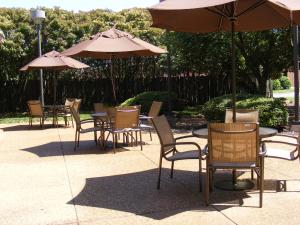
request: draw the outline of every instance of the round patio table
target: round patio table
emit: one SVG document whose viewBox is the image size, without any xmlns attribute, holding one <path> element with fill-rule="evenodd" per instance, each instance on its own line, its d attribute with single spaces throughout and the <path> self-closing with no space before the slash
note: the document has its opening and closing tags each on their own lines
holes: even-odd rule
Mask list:
<svg viewBox="0 0 300 225">
<path fill-rule="evenodd" d="M 278 132 L 276 129 L 264 127 L 259 127 L 259 135 L 261 139 L 264 138 L 275 136 Z M 203 128 L 201 129 L 195 130 L 192 132 L 194 136 L 201 138 L 203 138 L 207 139 L 208 137 L 208 128 Z"/>
<path fill-rule="evenodd" d="M 63 110 L 65 107 L 65 105 L 45 105 L 42 107 L 48 110 L 48 111 L 52 112 L 53 120 L 53 126 L 55 126 L 55 123 L 58 127 L 58 112 L 59 110 Z"/>
<path fill-rule="evenodd" d="M 93 117 L 94 123 L 94 127 L 98 126 L 97 125 L 97 121 L 101 121 L 100 122 L 102 129 L 99 139 L 101 139 L 102 147 L 104 146 L 104 138 L 105 140 L 104 133 L 104 125 L 108 116 L 109 115 L 105 112 L 96 112 L 98 113 L 93 113 L 92 112 L 91 117 Z M 96 144 L 97 142 L 97 131 L 94 131 L 94 137 Z"/>
<path fill-rule="evenodd" d="M 244 180 L 236 180 L 234 183 L 233 180 L 224 180 L 220 181 L 215 184 L 215 187 L 219 189 L 234 191 L 238 191 L 250 189 L 254 188 L 254 184 L 251 180 L 247 179 L 242 179 Z M 275 136 L 278 132 L 276 129 L 264 127 L 260 127 L 259 129 L 259 133 L 260 139 Z M 196 137 L 208 139 L 208 128 L 203 128 L 201 129 L 195 130 L 191 133 Z M 234 169 L 234 173 L 235 175 L 235 171 Z"/>
</svg>

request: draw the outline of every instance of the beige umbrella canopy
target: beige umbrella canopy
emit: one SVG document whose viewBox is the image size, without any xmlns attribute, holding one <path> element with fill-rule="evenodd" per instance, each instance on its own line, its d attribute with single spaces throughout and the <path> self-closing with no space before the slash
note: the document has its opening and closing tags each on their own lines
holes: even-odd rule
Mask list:
<svg viewBox="0 0 300 225">
<path fill-rule="evenodd" d="M 35 59 L 20 69 L 20 71 L 26 71 L 42 69 L 58 71 L 58 70 L 73 69 L 81 69 L 88 68 L 89 66 L 76 60 L 66 56 L 56 51 L 51 51 Z M 54 105 L 56 102 L 56 75 L 54 75 Z"/>
<path fill-rule="evenodd" d="M 76 60 L 66 56 L 56 51 L 51 51 L 35 59 L 20 69 L 20 71 L 34 70 L 39 69 L 59 70 L 70 69 L 79 69 L 88 68 L 89 66 Z"/>
<path fill-rule="evenodd" d="M 208 0 L 166 0 L 150 8 L 149 8 L 153 21 L 153 26 L 170 30 L 185 32 L 192 32 L 201 33 L 227 31 L 232 32 L 232 81 L 233 103 L 233 121 L 235 121 L 236 84 L 235 67 L 235 50 L 234 35 L 235 31 L 257 31 L 288 26 L 292 24 L 300 24 L 300 1 L 292 0 Z"/>
<path fill-rule="evenodd" d="M 111 29 L 104 32 L 98 33 L 90 37 L 90 39 L 83 41 L 64 51 L 63 54 L 69 56 L 88 57 L 100 59 L 126 58 L 130 57 L 151 56 L 159 55 L 168 52 L 164 49 L 162 49 L 144 41 L 126 32 L 120 31 L 115 28 L 111 28 Z M 111 78 L 113 90 L 114 99 L 116 103 L 116 94 L 112 66 L 111 62 Z"/>
</svg>

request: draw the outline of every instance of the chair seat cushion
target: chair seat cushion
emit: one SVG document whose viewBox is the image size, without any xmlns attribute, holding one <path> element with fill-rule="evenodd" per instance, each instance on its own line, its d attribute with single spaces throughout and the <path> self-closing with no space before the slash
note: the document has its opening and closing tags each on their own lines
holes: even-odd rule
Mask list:
<svg viewBox="0 0 300 225">
<path fill-rule="evenodd" d="M 268 147 L 267 150 L 265 157 L 276 158 L 288 160 L 293 160 L 297 158 L 296 156 L 295 158 L 295 152 L 294 154 L 293 150 L 285 150 L 276 148 L 272 148 Z"/>
<path fill-rule="evenodd" d="M 194 150 L 190 151 L 178 152 L 173 155 L 169 157 L 168 156 L 168 160 L 172 161 L 188 159 L 199 159 L 199 151 L 197 150 Z"/>
<path fill-rule="evenodd" d="M 244 162 L 235 163 L 220 162 L 216 163 L 212 163 L 210 166 L 214 167 L 229 168 L 255 168 L 257 166 L 256 163 L 248 162 L 242 163 Z"/>
</svg>

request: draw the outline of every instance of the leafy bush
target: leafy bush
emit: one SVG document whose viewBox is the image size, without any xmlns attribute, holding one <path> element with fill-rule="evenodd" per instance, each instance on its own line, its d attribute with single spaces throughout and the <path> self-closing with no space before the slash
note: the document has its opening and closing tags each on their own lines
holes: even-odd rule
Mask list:
<svg viewBox="0 0 300 225">
<path fill-rule="evenodd" d="M 127 99 L 126 101 L 121 104 L 121 106 L 140 105 L 141 105 L 141 108 L 142 112 L 147 113 L 149 110 L 153 101 L 159 101 L 163 102 L 162 110 L 160 111 L 166 112 L 168 109 L 168 92 L 151 91 L 147 92 L 144 92 L 139 94 L 132 98 Z M 186 104 L 186 103 L 183 99 L 178 99 L 176 94 L 175 93 L 171 93 L 172 108 L 175 110 L 182 110 Z"/>
<path fill-rule="evenodd" d="M 246 109 L 256 109 L 259 111 L 260 125 L 270 127 L 275 127 L 287 124 L 288 120 L 288 112 L 286 107 L 284 98 L 268 98 L 260 96 L 252 95 L 248 95 L 246 96 L 237 96 L 237 108 Z M 204 104 L 201 111 L 202 113 L 209 122 L 214 121 L 223 122 L 225 117 L 225 112 L 226 108 L 231 108 L 231 95 L 227 95 L 212 99 Z"/>
<path fill-rule="evenodd" d="M 283 89 L 281 85 L 281 83 L 279 79 L 274 79 L 276 80 L 273 80 L 272 84 L 273 82 L 272 86 L 273 84 L 273 90 L 282 90 Z"/>
<path fill-rule="evenodd" d="M 283 76 L 279 79 L 282 89 L 290 89 L 291 87 L 291 83 L 287 76 Z"/>
</svg>

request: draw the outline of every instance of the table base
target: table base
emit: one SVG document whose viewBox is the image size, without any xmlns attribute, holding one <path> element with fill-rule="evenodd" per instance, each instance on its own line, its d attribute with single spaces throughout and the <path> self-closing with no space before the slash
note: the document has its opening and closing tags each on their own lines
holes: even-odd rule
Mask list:
<svg viewBox="0 0 300 225">
<path fill-rule="evenodd" d="M 236 181 L 234 184 L 232 180 L 224 180 L 217 182 L 216 182 L 214 186 L 219 189 L 223 190 L 234 191 L 239 191 L 252 189 L 254 188 L 254 184 L 251 180 L 247 179 L 244 179 L 240 180 L 236 180 Z"/>
</svg>

